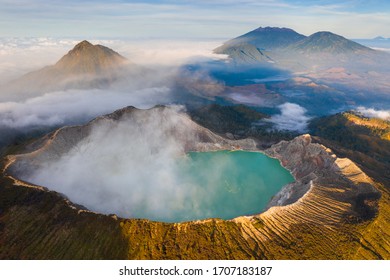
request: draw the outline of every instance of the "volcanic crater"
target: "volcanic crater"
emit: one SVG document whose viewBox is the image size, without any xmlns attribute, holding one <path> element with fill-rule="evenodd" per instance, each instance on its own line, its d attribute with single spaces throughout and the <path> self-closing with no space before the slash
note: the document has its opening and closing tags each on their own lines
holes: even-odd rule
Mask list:
<svg viewBox="0 0 390 280">
<path fill-rule="evenodd" d="M 2 214 L 9 231 L 13 233 L 8 250 L 0 251 L 2 258 L 8 252 L 21 252 L 18 257 L 29 256 L 28 250 L 34 250 L 34 258 L 77 258 L 180 259 L 259 259 L 358 258 L 368 253 L 361 249 L 361 239 L 360 226 L 369 223 L 377 214 L 380 195 L 375 183 L 354 163 L 346 158 L 338 158 L 329 148 L 313 142 L 311 135 L 302 135 L 290 141 L 283 141 L 262 152 L 270 157 L 275 158 L 293 175 L 295 181 L 285 186 L 272 198 L 264 212 L 248 216 L 241 216 L 228 220 L 214 218 L 178 223 L 155 222 L 147 219 L 129 219 L 92 212 L 72 202 L 61 194 L 31 183 L 27 179 L 46 162 L 52 162 L 71 151 L 75 146 L 89 137 L 97 126 L 113 127 L 124 120 L 136 123 L 141 126 L 154 116 L 160 120 L 156 126 L 166 125 L 160 136 L 181 144 L 173 153 L 186 153 L 192 151 L 209 151 L 232 150 L 261 151 L 254 139 L 235 140 L 226 139 L 195 123 L 184 113 L 170 107 L 158 106 L 148 110 L 140 110 L 133 107 L 128 107 L 98 118 L 83 126 L 64 127 L 38 140 L 23 147 L 23 153 L 8 156 L 4 161 L 2 182 L 6 190 L 18 188 L 20 194 L 12 208 L 16 216 L 12 219 L 9 209 Z M 31 246 L 23 250 L 16 242 L 27 235 L 35 240 Z M 48 240 L 47 250 L 35 250 L 41 240 Z M 25 231 L 19 233 L 20 223 L 30 224 Z M 46 235 L 39 229 L 43 226 L 46 230 Z M 154 139 L 157 146 L 160 139 Z"/>
</svg>

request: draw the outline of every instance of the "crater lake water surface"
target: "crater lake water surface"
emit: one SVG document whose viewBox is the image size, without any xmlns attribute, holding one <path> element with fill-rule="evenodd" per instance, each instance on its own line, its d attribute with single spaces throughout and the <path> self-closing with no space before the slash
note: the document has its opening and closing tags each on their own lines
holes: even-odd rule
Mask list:
<svg viewBox="0 0 390 280">
<path fill-rule="evenodd" d="M 193 199 L 188 199 L 182 211 L 178 212 L 176 217 L 172 217 L 171 221 L 197 220 L 211 217 L 215 218 L 230 219 L 239 216 L 256 214 L 262 212 L 269 201 L 283 186 L 294 181 L 293 177 L 286 169 L 281 166 L 279 161 L 259 152 L 237 151 L 219 151 L 215 152 L 190 152 L 187 157 L 181 160 L 181 166 L 183 174 L 181 184 L 184 188 L 190 184 L 197 184 L 196 192 L 205 193 L 208 195 L 199 195 L 204 199 L 201 201 L 197 201 L 198 194 L 194 194 Z"/>
<path fill-rule="evenodd" d="M 96 155 L 96 149 L 78 148 L 71 153 L 54 162 L 49 162 L 26 180 L 65 194 L 72 202 L 82 205 L 91 211 L 107 214 L 113 213 L 126 218 L 138 218 L 166 222 L 178 222 L 212 218 L 229 219 L 244 215 L 251 215 L 261 213 L 269 201 L 283 186 L 294 180 L 291 174 L 280 165 L 279 161 L 259 152 L 235 151 L 200 152 L 191 152 L 185 155 L 179 155 L 175 153 L 163 153 L 164 149 L 148 153 L 142 150 L 139 154 L 133 148 L 126 152 L 120 153 L 106 152 L 102 155 Z"/>
</svg>

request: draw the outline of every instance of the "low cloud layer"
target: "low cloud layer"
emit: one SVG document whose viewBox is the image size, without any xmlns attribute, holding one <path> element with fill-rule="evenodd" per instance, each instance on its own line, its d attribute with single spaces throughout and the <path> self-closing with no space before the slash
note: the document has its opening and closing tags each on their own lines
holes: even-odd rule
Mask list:
<svg viewBox="0 0 390 280">
<path fill-rule="evenodd" d="M 116 49 L 135 63 L 142 65 L 149 66 L 163 65 L 164 66 L 179 66 L 189 62 L 221 59 L 227 57 L 226 55 L 216 54 L 212 53 L 214 48 L 222 44 L 222 40 L 177 40 L 179 41 L 171 40 L 156 40 L 147 40 L 127 42 L 123 42 L 119 43 Z"/>
<path fill-rule="evenodd" d="M 269 121 L 273 123 L 275 128 L 279 130 L 286 130 L 299 132 L 303 132 L 307 130 L 307 125 L 310 118 L 306 114 L 307 110 L 303 107 L 297 104 L 293 103 L 289 103 L 287 102 L 277 107 L 280 109 L 281 113 L 272 116 Z"/>
<path fill-rule="evenodd" d="M 390 121 L 390 110 L 377 110 L 373 108 L 359 107 L 357 109 L 358 113 L 359 112 L 364 115 L 364 116 L 369 117 L 379 118 L 385 120 Z"/>
<path fill-rule="evenodd" d="M 57 61 L 78 43 L 78 40 L 70 39 L 57 39 L 43 37 L 39 38 L 0 38 L 0 85 L 8 82 L 19 77 L 27 72 L 39 69 L 45 66 L 54 64 Z"/>
<path fill-rule="evenodd" d="M 85 39 L 89 40 L 92 44 L 98 44 L 106 46 L 119 53 L 138 65 L 149 67 L 164 66 L 179 66 L 190 61 L 198 60 L 226 58 L 224 55 L 213 54 L 213 49 L 222 43 L 222 40 L 163 40 L 159 39 L 137 40 L 120 40 L 80 38 L 70 38 L 66 39 L 46 37 L 38 38 L 0 38 L 0 85 L 15 79 L 28 72 L 39 69 L 45 66 L 54 64 L 78 43 Z"/>
<path fill-rule="evenodd" d="M 16 102 L 6 102 L 0 103 L 0 126 L 18 129 L 27 129 L 32 127 L 64 125 L 65 124 L 88 120 L 99 115 L 110 113 L 115 110 L 127 106 L 135 106 L 141 108 L 148 108 L 158 104 L 164 104 L 170 102 L 170 89 L 166 87 L 162 87 L 158 88 L 154 87 L 131 91 L 97 90 L 90 90 L 86 91 L 78 90 L 73 90 L 49 93 L 22 101 Z"/>
</svg>

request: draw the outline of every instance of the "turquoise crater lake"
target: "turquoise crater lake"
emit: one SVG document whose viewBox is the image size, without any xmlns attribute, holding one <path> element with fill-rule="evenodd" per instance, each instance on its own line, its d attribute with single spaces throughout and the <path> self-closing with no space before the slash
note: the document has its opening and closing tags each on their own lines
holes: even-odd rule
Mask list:
<svg viewBox="0 0 390 280">
<path fill-rule="evenodd" d="M 236 151 L 218 151 L 214 152 L 189 152 L 186 157 L 180 160 L 179 165 L 182 173 L 180 185 L 184 187 L 196 184 L 196 190 L 193 197 L 187 200 L 184 209 L 169 221 L 176 222 L 209 218 L 231 219 L 240 216 L 257 214 L 263 211 L 265 207 L 272 197 L 285 185 L 294 181 L 293 176 L 284 168 L 283 168 L 278 160 L 271 158 L 260 152 Z M 201 201 L 197 200 L 197 197 L 202 197 Z"/>
</svg>

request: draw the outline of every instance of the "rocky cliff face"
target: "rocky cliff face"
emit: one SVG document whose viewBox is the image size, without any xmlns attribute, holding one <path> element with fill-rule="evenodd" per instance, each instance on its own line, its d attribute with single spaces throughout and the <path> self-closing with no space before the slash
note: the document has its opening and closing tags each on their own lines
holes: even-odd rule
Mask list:
<svg viewBox="0 0 390 280">
<path fill-rule="evenodd" d="M 253 216 L 238 217 L 228 221 L 213 219 L 180 223 L 165 223 L 139 219 L 122 219 L 115 216 L 108 216 L 86 211 L 55 193 L 21 180 L 19 175 L 48 157 L 54 157 L 64 152 L 87 135 L 92 127 L 99 122 L 110 122 L 127 117 L 131 118 L 138 114 L 140 118 L 146 118 L 151 112 L 127 108 L 97 119 L 83 127 L 71 127 L 60 129 L 39 142 L 26 148 L 27 154 L 9 156 L 3 163 L 3 174 L 0 191 L 0 258 L 56 258 L 97 259 L 101 258 L 136 259 L 352 259 L 357 258 L 388 259 L 390 255 L 389 235 L 386 230 L 388 223 L 388 209 L 383 207 L 383 201 L 388 201 L 387 192 L 381 197 L 378 187 L 358 166 L 348 159 L 339 158 L 323 145 L 312 143 L 311 135 L 302 135 L 290 141 L 283 141 L 264 151 L 267 155 L 277 158 L 295 177 L 296 181 L 286 187 L 271 200 L 267 211 Z M 186 150 L 257 149 L 253 140 L 232 141 L 224 139 L 183 116 L 172 131 L 186 143 Z M 151 110 L 163 116 L 170 112 L 168 108 L 158 107 Z M 184 127 L 193 133 L 188 139 L 180 132 Z"/>
</svg>

